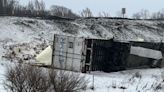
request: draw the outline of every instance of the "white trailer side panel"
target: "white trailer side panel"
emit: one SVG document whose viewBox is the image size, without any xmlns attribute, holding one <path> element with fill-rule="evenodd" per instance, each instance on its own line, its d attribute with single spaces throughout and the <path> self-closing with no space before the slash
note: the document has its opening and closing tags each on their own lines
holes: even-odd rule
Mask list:
<svg viewBox="0 0 164 92">
<path fill-rule="evenodd" d="M 55 35 L 54 39 L 53 56 L 53 66 L 56 68 L 68 70 L 79 71 L 81 71 L 81 67 L 82 53 L 83 47 L 82 42 L 83 44 L 84 40 L 85 39 L 76 37 L 69 36 L 59 35 Z"/>
</svg>

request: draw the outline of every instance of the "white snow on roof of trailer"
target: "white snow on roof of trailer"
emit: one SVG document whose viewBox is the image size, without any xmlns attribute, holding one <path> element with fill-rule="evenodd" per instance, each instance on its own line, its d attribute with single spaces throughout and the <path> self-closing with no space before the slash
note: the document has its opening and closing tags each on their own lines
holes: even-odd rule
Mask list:
<svg viewBox="0 0 164 92">
<path fill-rule="evenodd" d="M 131 54 L 143 57 L 155 59 L 161 59 L 162 58 L 162 54 L 161 51 L 159 51 L 151 49 L 140 47 L 131 46 L 130 54 Z"/>
</svg>

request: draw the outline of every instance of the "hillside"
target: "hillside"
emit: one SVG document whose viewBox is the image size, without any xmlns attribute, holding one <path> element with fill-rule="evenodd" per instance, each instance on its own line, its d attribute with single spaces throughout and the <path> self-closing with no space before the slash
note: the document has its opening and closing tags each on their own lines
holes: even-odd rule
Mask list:
<svg viewBox="0 0 164 92">
<path fill-rule="evenodd" d="M 128 41 L 143 39 L 146 41 L 159 42 L 164 40 L 164 21 L 160 20 L 159 21 L 155 20 L 136 20 L 118 19 L 96 18 L 87 18 L 83 19 L 83 18 L 72 20 L 66 20 L 62 19 L 62 20 L 57 19 L 51 20 L 45 20 L 28 18 L 10 17 L 0 17 L 0 52 L 1 68 L 0 76 L 4 73 L 5 69 L 3 64 L 7 61 L 22 62 L 35 62 L 35 56 L 41 51 L 48 46 L 52 44 L 53 36 L 55 34 L 65 34 L 74 35 L 80 37 L 100 38 L 109 39 L 114 37 L 115 40 Z M 156 85 L 163 85 L 161 76 L 163 69 L 149 69 L 147 70 L 134 70 L 126 71 L 115 73 L 109 73 L 109 74 L 97 72 L 93 73 L 95 76 L 96 92 L 109 92 L 112 90 L 117 90 L 114 92 L 131 92 L 138 91 L 142 92 L 149 91 L 147 92 L 161 91 L 156 89 Z M 145 77 L 136 77 L 134 73 L 141 72 L 141 76 Z M 119 88 L 125 85 L 126 89 Z M 88 77 L 92 77 L 92 75 L 87 75 Z M 114 89 L 113 86 L 118 86 Z M 0 90 L 2 87 L 0 85 Z M 89 90 L 88 92 L 93 91 Z M 150 87 L 153 86 L 153 88 Z"/>
<path fill-rule="evenodd" d="M 0 54 L 1 58 L 3 55 L 3 57 L 14 60 L 16 59 L 20 61 L 23 59 L 30 61 L 28 60 L 33 60 L 36 55 L 37 54 L 42 50 L 47 47 L 47 46 L 52 44 L 53 36 L 55 34 L 67 34 L 74 35 L 80 37 L 100 38 L 109 39 L 114 37 L 115 40 L 128 41 L 144 39 L 145 41 L 160 42 L 164 39 L 164 21 L 142 20 L 137 20 L 119 19 L 97 18 L 86 18 L 84 19 L 82 18 L 74 20 L 59 19 L 49 20 L 33 19 L 29 18 L 9 17 L 0 17 L 0 43 L 3 49 L 1 49 Z M 21 54 L 19 55 L 12 56 L 12 52 L 11 51 L 16 49 L 17 50 L 21 49 Z"/>
</svg>

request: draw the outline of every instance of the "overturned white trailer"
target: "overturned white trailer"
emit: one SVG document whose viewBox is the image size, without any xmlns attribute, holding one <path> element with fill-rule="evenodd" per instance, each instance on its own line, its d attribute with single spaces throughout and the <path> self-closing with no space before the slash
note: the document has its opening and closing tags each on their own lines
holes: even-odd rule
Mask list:
<svg viewBox="0 0 164 92">
<path fill-rule="evenodd" d="M 43 54 L 39 56 L 41 56 L 41 63 L 42 63 L 48 66 L 56 68 L 66 70 L 76 71 L 80 72 L 95 71 L 101 71 L 110 72 L 128 69 L 145 67 L 161 67 L 163 64 L 162 55 L 164 48 L 164 44 L 162 43 L 141 42 L 123 42 L 115 41 L 112 39 L 94 39 L 86 38 L 64 35 L 60 35 L 54 34 L 53 46 L 51 47 L 52 52 L 50 51 L 48 52 L 52 53 L 50 57 L 50 54 L 44 56 L 49 56 L 50 58 L 46 60 L 47 59 L 42 58 Z M 50 50 L 50 48 L 47 48 L 47 50 Z M 48 63 L 43 63 L 44 61 Z M 47 54 L 45 50 L 44 55 L 45 53 Z"/>
</svg>

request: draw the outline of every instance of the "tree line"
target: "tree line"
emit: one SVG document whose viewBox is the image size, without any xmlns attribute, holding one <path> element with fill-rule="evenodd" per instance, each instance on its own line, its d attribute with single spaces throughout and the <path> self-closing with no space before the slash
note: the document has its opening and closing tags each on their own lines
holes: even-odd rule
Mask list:
<svg viewBox="0 0 164 92">
<path fill-rule="evenodd" d="M 66 7 L 54 5 L 52 5 L 50 10 L 46 10 L 45 6 L 46 8 L 46 6 L 44 2 L 42 1 L 44 0 L 33 0 L 29 1 L 27 5 L 24 6 L 20 4 L 18 0 L 0 0 L 0 16 L 16 16 L 31 17 L 43 17 L 52 15 L 64 17 L 75 18 L 73 17 L 78 17 L 78 15 L 77 15 L 71 11 L 71 9 L 66 8 Z"/>
<path fill-rule="evenodd" d="M 161 10 L 153 13 L 151 13 L 147 10 L 145 9 L 143 9 L 138 12 L 133 14 L 132 17 L 132 18 L 137 19 L 164 19 L 164 9 Z"/>
<path fill-rule="evenodd" d="M 147 10 L 145 9 L 141 9 L 140 11 L 133 14 L 132 15 L 130 18 L 135 19 L 164 19 L 164 9 L 161 10 L 156 12 L 151 13 Z M 82 10 L 82 12 L 80 12 L 80 16 L 83 17 L 94 17 L 93 13 L 92 12 L 89 8 L 85 8 L 87 9 Z M 97 16 L 98 17 L 112 17 L 110 14 L 110 12 L 99 12 Z M 117 13 L 116 11 L 116 16 L 114 17 L 123 17 L 122 13 L 120 12 L 122 11 L 118 11 Z M 128 18 L 127 15 L 126 18 Z"/>
<path fill-rule="evenodd" d="M 15 16 L 32 17 L 38 17 L 55 16 L 68 18 L 85 17 L 93 17 L 95 16 L 92 11 L 88 8 L 83 9 L 79 14 L 72 12 L 72 10 L 63 6 L 53 5 L 51 6 L 50 10 L 46 10 L 46 6 L 43 0 L 31 0 L 26 4 L 28 5 L 21 5 L 18 0 L 0 0 L 0 16 Z M 136 19 L 164 19 L 164 9 L 157 12 L 151 13 L 147 10 L 146 9 L 142 9 L 142 10 L 133 14 L 132 14 L 131 18 Z M 110 14 L 110 12 L 99 12 L 97 16 L 98 17 L 111 17 Z M 116 13 L 116 17 L 122 17 L 121 11 L 119 11 Z"/>
<path fill-rule="evenodd" d="M 29 1 L 29 3 L 25 6 L 24 6 L 18 3 L 20 2 L 16 0 L 0 0 L 0 7 L 1 5 L 0 10 L 0 15 L 3 16 L 33 16 L 44 15 L 45 13 L 45 3 L 41 0 L 42 1 L 37 0 Z"/>
</svg>

